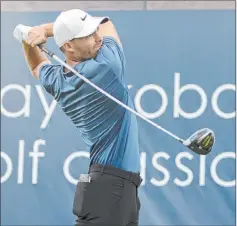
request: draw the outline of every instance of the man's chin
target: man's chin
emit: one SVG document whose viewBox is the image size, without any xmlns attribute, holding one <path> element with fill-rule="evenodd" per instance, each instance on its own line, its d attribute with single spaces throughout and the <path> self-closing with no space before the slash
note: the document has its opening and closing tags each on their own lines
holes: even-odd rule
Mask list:
<svg viewBox="0 0 237 226">
<path fill-rule="evenodd" d="M 85 61 L 96 58 L 98 54 L 98 52 L 100 50 L 98 50 L 93 53 L 89 55 L 91 56 L 87 56 L 89 57 L 83 59 L 83 61 Z"/>
<path fill-rule="evenodd" d="M 98 49 L 93 55 L 92 59 L 93 58 L 96 58 L 98 54 L 98 50 L 99 51 Z"/>
</svg>

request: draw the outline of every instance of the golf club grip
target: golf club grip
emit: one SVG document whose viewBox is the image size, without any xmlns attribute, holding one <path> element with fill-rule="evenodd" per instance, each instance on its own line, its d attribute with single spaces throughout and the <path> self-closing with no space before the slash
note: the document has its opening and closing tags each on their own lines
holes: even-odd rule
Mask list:
<svg viewBox="0 0 237 226">
<path fill-rule="evenodd" d="M 54 55 L 54 53 L 50 51 L 46 48 L 45 48 L 43 44 L 39 44 L 38 47 L 44 52 L 51 57 L 55 56 Z"/>
<path fill-rule="evenodd" d="M 39 44 L 38 47 L 41 49 L 43 49 L 43 44 Z"/>
<path fill-rule="evenodd" d="M 129 111 L 133 113 L 139 117 L 146 121 L 150 124 L 168 134 L 174 138 L 182 143 L 183 143 L 183 140 L 169 131 L 158 125 L 152 121 L 148 119 L 144 116 L 140 114 L 117 99 L 102 89 L 97 86 L 89 80 L 83 76 L 81 75 L 75 70 L 63 61 L 53 53 L 48 50 L 41 45 L 41 47 L 40 48 L 46 53 L 59 63 L 71 71 L 77 76 L 90 85 L 103 94 L 115 102 Z"/>
</svg>

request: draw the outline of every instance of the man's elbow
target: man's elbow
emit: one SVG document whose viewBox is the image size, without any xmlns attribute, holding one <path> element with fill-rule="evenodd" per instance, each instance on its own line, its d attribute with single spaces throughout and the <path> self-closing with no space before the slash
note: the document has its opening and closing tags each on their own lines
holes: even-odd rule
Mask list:
<svg viewBox="0 0 237 226">
<path fill-rule="evenodd" d="M 100 33 L 102 37 L 105 36 L 109 36 L 113 37 L 122 47 L 122 44 L 116 29 L 114 24 L 113 24 L 111 20 L 110 20 L 105 23 L 100 25 L 99 33 Z"/>
<path fill-rule="evenodd" d="M 31 73 L 34 78 L 39 79 L 39 74 L 36 70 L 32 70 Z"/>
<path fill-rule="evenodd" d="M 39 79 L 40 73 L 40 69 L 43 65 L 47 64 L 51 64 L 52 63 L 48 60 L 46 60 L 44 61 L 39 64 L 34 68 L 31 69 L 32 76 L 36 78 L 37 79 Z"/>
</svg>

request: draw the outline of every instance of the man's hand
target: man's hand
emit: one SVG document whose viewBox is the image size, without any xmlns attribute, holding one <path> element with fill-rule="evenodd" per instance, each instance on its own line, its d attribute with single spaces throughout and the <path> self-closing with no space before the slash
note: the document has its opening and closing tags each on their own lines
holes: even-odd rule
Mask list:
<svg viewBox="0 0 237 226">
<path fill-rule="evenodd" d="M 46 28 L 45 30 L 44 26 L 36 26 L 34 27 L 33 27 L 29 30 L 28 37 L 25 41 L 26 43 L 32 47 L 36 47 L 38 45 L 46 43 L 47 39 L 48 38 Z"/>
</svg>

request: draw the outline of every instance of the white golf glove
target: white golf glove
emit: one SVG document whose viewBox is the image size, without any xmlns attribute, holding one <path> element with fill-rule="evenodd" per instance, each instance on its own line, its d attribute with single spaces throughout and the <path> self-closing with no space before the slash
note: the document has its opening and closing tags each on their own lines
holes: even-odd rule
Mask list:
<svg viewBox="0 0 237 226">
<path fill-rule="evenodd" d="M 25 42 L 28 38 L 28 35 L 30 30 L 32 27 L 27 26 L 20 24 L 16 26 L 13 32 L 13 36 L 19 41 L 22 42 L 24 40 Z"/>
</svg>

